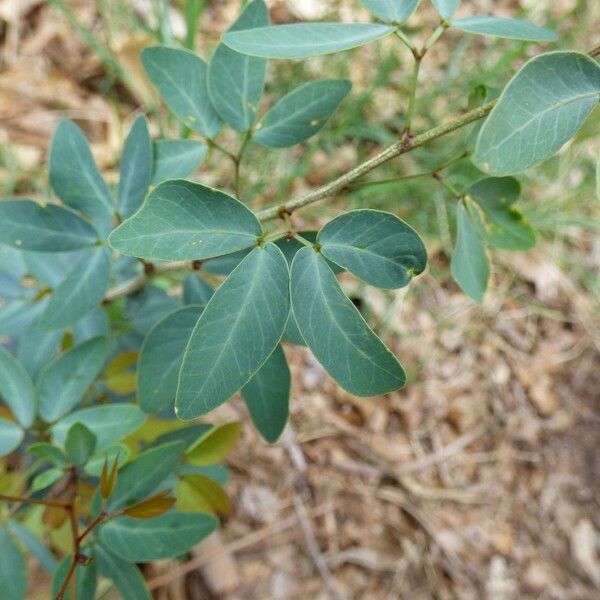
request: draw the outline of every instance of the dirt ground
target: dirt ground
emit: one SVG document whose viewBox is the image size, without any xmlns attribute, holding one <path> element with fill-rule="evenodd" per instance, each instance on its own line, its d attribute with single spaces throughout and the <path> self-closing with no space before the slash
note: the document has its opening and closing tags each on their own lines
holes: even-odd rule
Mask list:
<svg viewBox="0 0 600 600">
<path fill-rule="evenodd" d="M 534 252 L 500 256 L 494 261 L 493 284 L 482 308 L 475 305 L 449 281 L 426 274 L 408 291 L 390 298 L 369 290 L 363 299 L 382 324 L 379 329 L 409 371 L 410 383 L 404 390 L 381 398 L 357 399 L 339 389 L 304 348 L 286 347 L 294 375 L 291 425 L 279 445 L 266 446 L 246 421 L 242 441 L 230 460 L 232 509 L 220 533 L 195 550 L 187 563 L 163 562 L 145 569 L 156 598 L 174 600 L 209 598 L 247 599 L 346 598 L 474 599 L 505 600 L 526 598 L 587 600 L 600 597 L 600 315 L 598 301 L 557 257 L 550 243 L 542 243 Z M 0 178 L 13 178 L 17 189 L 44 189 L 43 180 L 45 150 L 58 118 L 66 113 L 84 126 L 110 179 L 123 135 L 123 116 L 148 96 L 135 59 L 144 39 L 126 35 L 110 42 L 131 75 L 130 87 L 122 92 L 127 110 L 98 90 L 103 66 L 57 9 L 35 0 L 0 0 L 2 66 L 0 70 L 0 145 L 6 148 Z M 570 247 L 572 261 L 584 263 L 597 279 L 600 272 L 600 238 L 577 229 Z M 229 1 L 209 11 L 202 25 L 221 29 L 238 4 Z M 66 2 L 100 36 L 103 32 L 91 1 Z M 236 399 L 210 416 L 212 420 L 246 416 L 241 401 Z M 434 247 L 430 257 L 433 266 L 443 267 L 448 259 Z M 295 10 L 318 11 L 319 2 L 297 2 Z M 284 2 L 272 2 L 273 10 L 285 16 Z M 45 597 L 34 584 L 30 598 Z"/>
</svg>

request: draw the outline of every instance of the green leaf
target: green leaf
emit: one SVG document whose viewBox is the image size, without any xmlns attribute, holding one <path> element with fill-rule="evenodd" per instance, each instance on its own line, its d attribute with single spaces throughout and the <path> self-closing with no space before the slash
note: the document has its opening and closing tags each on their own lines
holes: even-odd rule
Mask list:
<svg viewBox="0 0 600 600">
<path fill-rule="evenodd" d="M 111 194 L 95 163 L 87 141 L 81 129 L 72 121 L 66 119 L 61 121 L 52 139 L 49 157 L 49 177 L 52 188 L 58 197 L 67 205 L 84 213 L 89 216 L 100 234 L 105 235 L 109 232 L 112 226 L 112 219 L 114 208 Z"/>
<path fill-rule="evenodd" d="M 468 33 L 486 35 L 510 39 L 530 41 L 556 41 L 557 37 L 555 33 L 545 28 L 540 27 L 526 21 L 518 19 L 505 18 L 489 16 L 474 16 L 470 17 L 451 21 L 452 27 Z"/>
<path fill-rule="evenodd" d="M 358 396 L 372 396 L 387 393 L 402 387 L 405 382 L 405 373 L 395 357 L 372 331 L 351 301 L 345 295 L 322 255 L 311 248 L 305 247 L 297 253 L 291 267 L 291 295 L 293 311 L 302 336 L 313 353 L 333 378 L 347 391 Z"/>
<path fill-rule="evenodd" d="M 456 246 L 451 261 L 451 272 L 453 277 L 465 293 L 478 303 L 482 302 L 487 286 L 489 275 L 489 265 L 484 246 L 478 236 L 464 203 L 460 202 L 458 206 L 457 213 L 457 237 Z"/>
<path fill-rule="evenodd" d="M 348 50 L 382 38 L 393 32 L 394 28 L 388 25 L 378 24 L 346 23 L 295 23 L 226 33 L 222 37 L 223 42 L 237 52 L 266 58 L 297 59 Z"/>
<path fill-rule="evenodd" d="M 53 467 L 45 470 L 40 473 L 36 475 L 32 482 L 30 487 L 31 491 L 39 491 L 44 489 L 52 485 L 64 476 L 64 472 L 62 469 Z"/>
<path fill-rule="evenodd" d="M 185 277 L 183 284 L 183 300 L 185 305 L 195 304 L 204 306 L 208 303 L 214 292 L 214 288 L 200 276 L 192 273 Z"/>
<path fill-rule="evenodd" d="M 12 532 L 26 548 L 37 560 L 42 567 L 51 573 L 56 567 L 56 561 L 53 555 L 40 539 L 17 521 L 8 521 L 8 527 Z"/>
<path fill-rule="evenodd" d="M 284 148 L 303 142 L 323 128 L 327 121 L 351 89 L 351 83 L 346 80 L 330 79 L 310 82 L 298 87 L 278 101 L 269 111 L 261 122 L 261 126 L 253 136 L 254 141 L 271 148 Z"/>
<path fill-rule="evenodd" d="M 535 246 L 536 240 L 535 232 L 525 220 L 521 213 L 512 206 L 520 197 L 521 187 L 518 181 L 512 177 L 492 178 L 483 179 L 475 183 L 467 190 L 467 194 L 477 203 L 483 212 L 480 216 L 481 224 L 480 233 L 487 243 L 495 247 L 508 250 L 526 250 Z"/>
<path fill-rule="evenodd" d="M 263 94 L 267 61 L 263 59 L 250 57 L 236 52 L 223 43 L 219 43 L 213 55 L 208 70 L 208 92 L 215 109 L 228 124 L 238 131 L 243 132 L 249 129 L 254 121 L 257 107 Z M 269 25 L 269 19 L 268 10 L 263 0 L 254 0 L 248 4 L 240 16 L 228 31 L 241 31 Z"/>
<path fill-rule="evenodd" d="M 101 527 L 99 535 L 101 542 L 110 548 L 115 555 L 126 561 L 140 563 L 175 557 L 185 553 L 209 535 L 217 528 L 218 522 L 214 517 L 204 514 L 171 512 L 146 521 L 127 517 L 119 517 L 108 522 Z"/>
<path fill-rule="evenodd" d="M 25 434 L 22 428 L 10 421 L 0 418 L 0 456 L 4 456 L 12 452 L 19 446 L 23 439 Z"/>
<path fill-rule="evenodd" d="M 105 247 L 87 251 L 68 273 L 66 277 L 55 289 L 49 303 L 37 324 L 41 329 L 52 330 L 64 328 L 76 322 L 97 307 L 101 302 L 108 287 L 110 271 L 109 252 Z"/>
<path fill-rule="evenodd" d="M 99 451 L 117 442 L 123 437 L 137 429 L 145 419 L 145 415 L 136 405 L 112 403 L 83 409 L 69 414 L 53 426 L 51 430 L 54 442 L 60 445 L 64 445 L 67 433 L 71 425 L 76 422 L 80 422 L 90 429 L 96 436 L 97 440 L 96 449 Z"/>
<path fill-rule="evenodd" d="M 120 167 L 119 196 L 119 212 L 122 217 L 127 218 L 140 207 L 143 202 L 151 180 L 153 167 L 153 147 L 146 119 L 143 115 L 136 119 L 125 142 Z"/>
<path fill-rule="evenodd" d="M 223 123 L 211 103 L 207 88 L 207 65 L 205 61 L 193 53 L 186 50 L 159 46 L 144 49 L 141 55 L 142 63 L 147 74 L 169 107 L 186 126 L 210 139 L 218 134 L 222 127 Z"/>
<path fill-rule="evenodd" d="M 253 213 L 240 202 L 226 194 L 203 185 L 181 180 L 172 180 L 160 184 L 148 197 L 141 209 L 112 232 L 109 241 L 113 248 L 125 254 L 152 260 L 188 260 L 203 259 L 233 252 L 254 245 L 262 232 L 262 227 Z"/>
<path fill-rule="evenodd" d="M 383 21 L 390 23 L 403 23 L 412 15 L 420 1 L 421 0 L 361 0 L 361 3 L 374 15 Z"/>
<path fill-rule="evenodd" d="M 206 307 L 193 331 L 186 349 L 180 373 L 176 399 L 176 412 L 180 419 L 192 419 L 217 407 L 248 382 L 264 363 L 275 348 L 282 336 L 289 310 L 289 274 L 285 257 L 274 244 L 269 243 L 262 247 L 257 247 L 237 266 L 227 279 L 217 290 Z"/>
<path fill-rule="evenodd" d="M 66 463 L 64 453 L 57 447 L 45 442 L 37 442 L 28 447 L 27 452 L 37 457 L 47 461 L 58 467 L 64 467 Z"/>
<path fill-rule="evenodd" d="M 174 400 L 177 388 L 178 376 L 183 358 L 183 354 L 189 340 L 192 331 L 203 311 L 203 306 L 190 306 L 174 311 L 162 319 L 150 330 L 141 347 L 137 368 L 137 384 L 138 396 L 141 408 L 147 412 L 159 412 Z"/>
<path fill-rule="evenodd" d="M 184 139 L 162 139 L 154 142 L 154 162 L 152 178 L 152 184 L 156 185 L 168 179 L 181 178 L 187 177 L 195 171 L 198 166 L 202 163 L 206 156 L 208 148 L 206 144 L 194 140 Z"/>
<path fill-rule="evenodd" d="M 462 0 L 431 0 L 440 15 L 444 20 L 449 20 L 453 15 L 456 11 L 461 1 Z"/>
<path fill-rule="evenodd" d="M 178 481 L 176 486 L 177 508 L 180 512 L 191 512 L 195 513 L 200 512 L 212 514 L 220 514 L 226 516 L 230 513 L 231 508 L 229 499 L 224 489 L 218 483 L 208 476 L 199 474 L 187 475 Z"/>
<path fill-rule="evenodd" d="M 35 410 L 35 395 L 33 383 L 21 363 L 17 360 L 6 350 L 0 345 L 0 399 L 4 401 L 20 424 L 26 428 L 30 427 L 33 422 Z"/>
<path fill-rule="evenodd" d="M 0 202 L 0 242 L 19 249 L 40 252 L 57 252 L 68 251 L 93 246 L 98 240 L 98 235 L 92 226 L 81 218 L 74 211 L 52 204 L 42 205 L 31 200 L 16 200 L 7 199 Z"/>
<path fill-rule="evenodd" d="M 36 383 L 39 405 L 39 411 L 43 420 L 47 422 L 53 422 L 69 412 L 83 399 L 85 393 L 101 371 L 108 357 L 109 349 L 108 339 L 98 336 L 72 348 L 49 363 L 42 369 Z"/>
<path fill-rule="evenodd" d="M 148 495 L 156 490 L 164 480 L 178 464 L 185 448 L 184 442 L 176 441 L 151 448 L 139 454 L 136 458 L 126 465 L 119 471 L 116 485 L 109 499 L 108 507 L 111 511 L 144 499 Z"/>
<path fill-rule="evenodd" d="M 68 458 L 72 464 L 79 466 L 84 465 L 94 452 L 96 445 L 96 436 L 83 424 L 76 422 L 69 428 L 65 443 L 65 450 Z"/>
<path fill-rule="evenodd" d="M 189 462 L 197 466 L 202 466 L 211 465 L 223 461 L 230 453 L 233 450 L 239 439 L 241 431 L 241 425 L 237 422 L 233 422 L 213 427 L 208 431 L 202 434 L 200 438 L 186 451 L 187 459 Z"/>
<path fill-rule="evenodd" d="M 112 581 L 122 597 L 128 600 L 153 600 L 147 588 L 145 580 L 138 567 L 117 557 L 101 544 L 94 545 L 94 553 L 100 574 Z"/>
<path fill-rule="evenodd" d="M 414 276 L 423 272 L 427 263 L 427 253 L 421 238 L 409 225 L 393 214 L 369 209 L 363 209 L 347 212 L 330 221 L 318 234 L 317 241 L 324 256 L 348 270 L 367 283 L 384 289 L 399 288 L 408 285 Z"/>
<path fill-rule="evenodd" d="M 42 368 L 57 354 L 60 342 L 63 336 L 63 332 L 59 331 L 49 332 L 41 330 L 34 325 L 30 325 L 23 333 L 20 337 L 18 344 L 17 357 L 24 367 L 32 379 L 35 379 Z"/>
<path fill-rule="evenodd" d="M 473 160 L 479 168 L 493 175 L 507 175 L 524 170 L 539 163 L 557 152 L 577 131 L 600 99 L 600 66 L 593 60 L 585 55 L 573 52 L 555 52 L 539 56 L 529 61 L 510 81 L 480 131 Z"/>
<path fill-rule="evenodd" d="M 94 600 L 96 592 L 97 582 L 97 566 L 95 561 L 91 561 L 88 565 L 77 565 L 76 572 L 68 585 L 64 598 L 69 599 L 74 597 L 77 600 Z M 61 587 L 68 572 L 71 562 L 71 556 L 67 556 L 61 563 L 55 571 L 52 584 L 52 597 L 56 597 Z M 76 578 L 76 585 L 75 596 L 72 596 L 72 585 Z"/>
<path fill-rule="evenodd" d="M 261 368 L 247 384 L 243 387 L 241 392 L 254 424 L 261 435 L 267 442 L 274 443 L 278 440 L 284 429 L 289 416 L 289 401 L 291 381 L 291 375 L 285 355 L 281 346 L 277 346 L 275 350 Z"/>
<path fill-rule="evenodd" d="M 12 538 L 6 526 L 0 526 L 0 597 L 3 600 L 24 600 L 27 586 L 27 570 L 25 560 L 23 556 Z"/>
</svg>

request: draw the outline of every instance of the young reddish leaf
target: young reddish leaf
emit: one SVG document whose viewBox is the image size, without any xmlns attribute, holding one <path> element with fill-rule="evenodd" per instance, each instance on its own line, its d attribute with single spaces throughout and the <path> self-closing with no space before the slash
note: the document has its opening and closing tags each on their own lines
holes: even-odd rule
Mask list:
<svg viewBox="0 0 600 600">
<path fill-rule="evenodd" d="M 123 514 L 133 518 L 148 519 L 158 516 L 169 510 L 175 504 L 176 499 L 168 496 L 171 490 L 165 490 L 153 496 L 130 506 L 123 510 Z"/>
<path fill-rule="evenodd" d="M 107 499 L 111 494 L 116 483 L 118 472 L 118 465 L 119 455 L 117 454 L 109 474 L 108 471 L 108 464 L 106 459 L 103 466 L 100 478 L 100 490 L 102 498 Z"/>
</svg>

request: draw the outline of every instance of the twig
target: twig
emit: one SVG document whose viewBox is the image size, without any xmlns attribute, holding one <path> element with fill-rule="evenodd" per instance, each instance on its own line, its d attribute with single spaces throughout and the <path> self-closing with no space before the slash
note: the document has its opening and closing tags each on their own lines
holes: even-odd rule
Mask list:
<svg viewBox="0 0 600 600">
<path fill-rule="evenodd" d="M 0 501 L 11 503 L 17 503 L 21 504 L 23 503 L 41 505 L 45 506 L 58 507 L 67 510 L 69 509 L 69 503 L 61 501 L 26 497 L 22 497 L 5 495 L 0 495 Z"/>
</svg>

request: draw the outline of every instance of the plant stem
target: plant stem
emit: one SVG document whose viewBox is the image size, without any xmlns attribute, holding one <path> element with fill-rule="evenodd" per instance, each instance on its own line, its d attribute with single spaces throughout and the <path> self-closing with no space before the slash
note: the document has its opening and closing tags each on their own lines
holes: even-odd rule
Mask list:
<svg viewBox="0 0 600 600">
<path fill-rule="evenodd" d="M 464 199 L 465 194 L 459 191 L 436 171 L 432 175 L 433 179 L 437 181 L 458 200 Z"/>
<path fill-rule="evenodd" d="M 417 51 L 415 47 L 401 29 L 396 29 L 395 33 L 396 35 L 402 42 L 413 54 Z"/>
<path fill-rule="evenodd" d="M 235 174 L 234 185 L 235 193 L 235 197 L 239 199 L 241 194 L 241 163 L 248 144 L 251 138 L 252 134 L 252 130 L 248 130 L 245 135 L 241 145 L 238 154 L 234 158 Z"/>
<path fill-rule="evenodd" d="M 403 133 L 406 137 L 410 133 L 412 121 L 414 115 L 416 102 L 416 97 L 419 73 L 423 57 L 423 54 L 415 53 L 415 61 L 413 66 L 413 70 L 410 83 L 410 91 L 409 102 L 405 117 L 405 123 Z"/>
<path fill-rule="evenodd" d="M 206 138 L 206 141 L 209 147 L 215 149 L 219 151 L 230 158 L 231 160 L 235 162 L 237 160 L 235 155 L 225 148 L 210 138 Z"/>
</svg>

